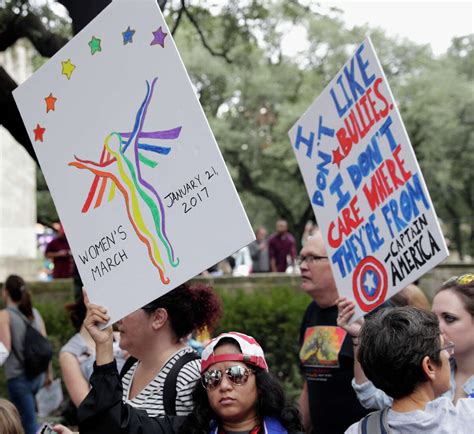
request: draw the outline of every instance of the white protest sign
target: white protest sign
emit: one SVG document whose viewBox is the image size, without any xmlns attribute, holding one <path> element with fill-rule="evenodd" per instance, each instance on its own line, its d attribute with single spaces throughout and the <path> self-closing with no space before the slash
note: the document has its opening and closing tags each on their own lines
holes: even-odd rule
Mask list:
<svg viewBox="0 0 474 434">
<path fill-rule="evenodd" d="M 13 93 L 63 224 L 84 284 L 93 302 L 107 307 L 113 322 L 193 277 L 254 240 L 253 232 L 217 145 L 167 26 L 155 0 L 115 0 L 92 22 Z"/>
<path fill-rule="evenodd" d="M 316 216 L 322 232 L 339 293 L 353 300 L 356 305 L 356 317 L 373 309 L 447 257 L 448 251 L 427 189 L 396 104 L 370 40 L 366 39 L 305 113 L 288 132 Z"/>
</svg>

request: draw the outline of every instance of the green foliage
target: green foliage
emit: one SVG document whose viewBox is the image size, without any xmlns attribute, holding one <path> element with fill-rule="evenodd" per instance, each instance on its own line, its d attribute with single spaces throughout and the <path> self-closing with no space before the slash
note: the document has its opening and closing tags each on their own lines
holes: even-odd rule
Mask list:
<svg viewBox="0 0 474 434">
<path fill-rule="evenodd" d="M 64 306 L 53 302 L 46 302 L 48 303 L 35 304 L 35 306 L 43 317 L 49 337 L 53 344 L 55 351 L 58 352 L 59 350 L 75 332 L 72 326 L 69 318 Z"/>
<path fill-rule="evenodd" d="M 174 36 L 175 40 L 251 221 L 255 227 L 262 225 L 272 228 L 278 216 L 288 219 L 290 230 L 300 239 L 306 220 L 314 218 L 310 204 L 287 134 L 288 130 L 324 88 L 368 33 L 371 37 L 398 104 L 438 214 L 447 223 L 446 230 L 458 252 L 474 254 L 474 181 L 472 167 L 474 151 L 473 102 L 472 82 L 474 67 L 474 35 L 454 39 L 447 54 L 436 58 L 428 45 L 418 45 L 408 40 L 388 37 L 382 29 L 371 29 L 365 26 L 347 29 L 341 12 L 316 2 L 275 0 L 270 2 L 264 0 L 215 2 L 208 0 L 186 2 L 186 13 L 180 14 L 181 4 L 180 0 L 168 0 L 165 17 L 172 29 L 179 15 L 180 21 Z M 44 189 L 38 193 L 38 217 L 47 224 L 57 219 L 48 191 Z M 283 49 L 285 35 L 296 28 L 306 31 L 307 41 L 291 56 L 286 55 Z M 47 26 L 67 31 L 68 22 L 56 21 L 52 13 L 45 11 Z M 27 8 L 24 1 L 9 1 L 9 5 L 15 8 Z"/>
<path fill-rule="evenodd" d="M 447 224 L 445 228 L 458 252 L 474 254 L 474 181 L 472 168 L 474 149 L 472 73 L 474 61 L 474 35 L 455 38 L 447 54 L 436 59 L 428 45 L 418 45 L 406 39 L 389 38 L 382 29 L 370 29 L 366 26 L 347 29 L 342 21 L 343 17 L 337 10 L 323 9 L 315 3 L 278 1 L 270 2 L 251 2 L 254 15 L 245 8 L 235 9 L 234 1 L 220 12 L 202 14 L 205 30 L 228 28 L 230 12 L 238 19 L 232 20 L 233 44 L 229 45 L 228 33 L 219 29 L 211 39 L 214 51 L 225 50 L 231 63 L 212 55 L 202 46 L 194 28 L 185 22 L 181 24 L 176 40 L 186 66 L 197 89 L 203 106 L 253 225 L 272 227 L 277 216 L 287 218 L 291 230 L 299 237 L 307 219 L 313 218 L 307 195 L 287 135 L 289 128 L 323 89 L 368 33 L 371 37 L 398 104 L 438 214 Z M 284 35 L 295 26 L 306 30 L 308 46 L 302 46 L 297 55 L 288 58 L 281 50 Z"/>
<path fill-rule="evenodd" d="M 230 292 L 220 292 L 224 305 L 224 316 L 215 334 L 226 331 L 239 331 L 253 336 L 261 345 L 265 352 L 267 361 L 270 369 L 280 380 L 291 397 L 295 399 L 301 390 L 302 381 L 298 366 L 299 340 L 299 328 L 303 314 L 310 300 L 304 293 L 287 288 L 276 288 L 270 291 L 266 290 L 259 290 L 249 293 L 242 291 Z"/>
</svg>

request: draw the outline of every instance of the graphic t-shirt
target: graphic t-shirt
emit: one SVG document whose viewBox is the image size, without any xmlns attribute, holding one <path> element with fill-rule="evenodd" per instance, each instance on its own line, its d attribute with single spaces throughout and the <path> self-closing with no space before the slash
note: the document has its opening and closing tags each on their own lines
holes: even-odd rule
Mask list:
<svg viewBox="0 0 474 434">
<path fill-rule="evenodd" d="M 353 374 L 354 357 L 351 340 L 343 329 L 337 326 L 337 305 L 323 310 L 313 301 L 308 307 L 303 318 L 300 330 L 300 363 L 301 369 L 308 386 L 308 394 L 311 417 L 314 434 L 335 434 L 342 433 L 352 424 L 368 413 L 359 403 L 351 385 Z"/>
</svg>

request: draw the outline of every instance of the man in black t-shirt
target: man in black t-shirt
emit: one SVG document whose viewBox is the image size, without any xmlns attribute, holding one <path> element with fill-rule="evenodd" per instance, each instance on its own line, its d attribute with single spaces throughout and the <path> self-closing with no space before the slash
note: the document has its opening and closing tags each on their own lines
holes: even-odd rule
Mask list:
<svg viewBox="0 0 474 434">
<path fill-rule="evenodd" d="M 300 365 L 305 380 L 300 402 L 306 433 L 321 434 L 342 434 L 352 424 L 368 413 L 359 403 L 351 385 L 353 375 L 354 357 L 351 339 L 343 329 L 337 326 L 337 318 L 338 312 L 336 303 L 338 293 L 321 233 L 317 231 L 307 242 L 301 251 L 300 264 L 302 282 L 301 287 L 313 300 L 305 311 L 300 330 Z"/>
</svg>

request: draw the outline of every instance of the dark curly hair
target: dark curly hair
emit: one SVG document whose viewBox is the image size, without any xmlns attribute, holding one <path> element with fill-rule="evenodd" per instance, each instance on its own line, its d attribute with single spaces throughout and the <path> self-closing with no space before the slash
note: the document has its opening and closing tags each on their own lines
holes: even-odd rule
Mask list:
<svg viewBox="0 0 474 434">
<path fill-rule="evenodd" d="M 172 330 L 178 340 L 185 337 L 193 331 L 205 328 L 212 329 L 221 317 L 222 313 L 222 301 L 212 289 L 209 285 L 184 283 L 171 291 L 142 307 L 145 312 L 151 315 L 155 310 L 161 308 L 167 311 Z"/>
<path fill-rule="evenodd" d="M 299 411 L 295 406 L 288 403 L 284 392 L 278 380 L 270 373 L 260 368 L 249 365 L 249 368 L 255 371 L 256 385 L 259 392 L 256 406 L 257 414 L 262 420 L 265 417 L 271 417 L 279 421 L 288 432 L 290 434 L 302 431 L 303 428 Z M 219 419 L 210 406 L 206 390 L 199 381 L 197 382 L 193 393 L 194 408 L 192 413 L 188 415 L 179 432 L 181 434 L 208 434 L 211 421 Z M 233 339 L 221 339 L 218 346 L 231 342 L 233 345 L 237 345 Z"/>
</svg>

